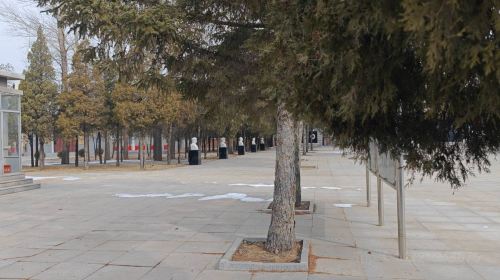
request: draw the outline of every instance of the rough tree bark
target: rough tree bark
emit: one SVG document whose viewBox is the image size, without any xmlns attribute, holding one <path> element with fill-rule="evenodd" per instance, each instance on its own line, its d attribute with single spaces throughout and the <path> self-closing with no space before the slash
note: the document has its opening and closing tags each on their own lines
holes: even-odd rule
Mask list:
<svg viewBox="0 0 500 280">
<path fill-rule="evenodd" d="M 296 139 L 295 134 L 296 125 L 292 115 L 286 109 L 283 102 L 278 102 L 277 119 L 276 157 L 274 190 L 271 221 L 265 245 L 267 251 L 277 254 L 291 250 L 295 241 L 295 217 L 294 208 L 296 195 L 295 158 L 295 143 Z"/>
<path fill-rule="evenodd" d="M 84 131 L 84 168 L 87 169 L 88 169 L 89 165 L 90 155 L 89 151 L 90 147 L 89 142 L 89 133 L 88 131 Z"/>
<path fill-rule="evenodd" d="M 120 165 L 121 146 L 120 132 L 120 128 L 117 128 L 116 137 L 117 148 L 116 159 L 116 166 L 119 167 Z"/>
<path fill-rule="evenodd" d="M 75 147 L 75 167 L 78 167 L 79 163 L 79 145 L 78 136 L 76 136 Z"/>
<path fill-rule="evenodd" d="M 104 164 L 106 164 L 108 159 L 109 161 L 110 159 L 110 143 L 108 135 L 108 131 L 106 130 L 103 132 L 104 136 L 104 142 L 105 146 L 104 151 Z"/>
<path fill-rule="evenodd" d="M 42 170 L 44 168 L 45 164 L 45 157 L 44 144 L 44 140 L 45 139 L 41 138 L 39 140 L 39 166 Z"/>
<path fill-rule="evenodd" d="M 163 151 L 162 142 L 162 128 L 159 124 L 153 131 L 153 147 L 154 145 L 153 154 L 153 159 L 156 161 L 162 161 L 162 149 Z"/>
<path fill-rule="evenodd" d="M 33 135 L 31 132 L 28 136 L 29 139 L 30 151 L 31 167 L 34 167 L 35 166 L 34 157 L 33 136 Z"/>
<path fill-rule="evenodd" d="M 129 158 L 128 150 L 129 142 L 129 131 L 126 129 L 124 129 L 122 135 L 122 143 L 123 143 L 122 147 L 121 156 L 121 160 L 125 159 L 126 160 L 130 159 Z"/>
<path fill-rule="evenodd" d="M 39 151 L 39 139 L 37 134 L 35 137 L 35 167 L 38 167 L 39 165 L 40 152 Z"/>
<path fill-rule="evenodd" d="M 302 202 L 301 197 L 301 185 L 300 164 L 300 148 L 301 130 L 301 126 L 299 122 L 295 122 L 294 135 L 295 139 L 294 148 L 294 160 L 295 170 L 296 190 L 296 194 L 295 207 L 299 207 L 300 206 Z"/>
<path fill-rule="evenodd" d="M 139 137 L 139 149 L 140 165 L 140 169 L 145 169 L 145 159 L 144 146 L 143 148 L 144 142 L 144 137 L 142 133 Z"/>
<path fill-rule="evenodd" d="M 98 152 L 99 160 L 100 164 L 103 164 L 103 159 L 102 142 L 102 137 L 101 132 L 98 132 Z"/>
</svg>

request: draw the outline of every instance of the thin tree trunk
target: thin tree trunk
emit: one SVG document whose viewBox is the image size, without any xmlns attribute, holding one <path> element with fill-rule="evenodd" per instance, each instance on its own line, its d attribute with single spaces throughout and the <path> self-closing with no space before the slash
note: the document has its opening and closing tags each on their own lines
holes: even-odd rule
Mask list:
<svg viewBox="0 0 500 280">
<path fill-rule="evenodd" d="M 123 144 L 122 157 L 122 161 L 124 159 L 128 160 L 129 158 L 128 150 L 129 142 L 129 132 L 126 128 L 123 132 L 122 137 Z"/>
<path fill-rule="evenodd" d="M 168 136 L 167 144 L 168 142 L 167 157 L 167 164 L 170 165 L 173 155 L 175 158 L 175 142 L 172 146 L 171 143 L 173 138 L 172 135 L 172 126 L 170 123 L 169 127 Z M 172 151 L 172 147 L 173 145 L 173 154 Z"/>
<path fill-rule="evenodd" d="M 153 159 L 156 161 L 161 161 L 163 160 L 162 153 L 163 148 L 162 145 L 162 128 L 159 124 L 153 131 L 153 143 L 154 147 L 153 152 Z"/>
<path fill-rule="evenodd" d="M 66 141 L 65 140 L 61 138 L 62 145 L 61 158 L 61 164 L 69 164 L 69 149 L 67 149 Z"/>
<path fill-rule="evenodd" d="M 110 159 L 110 151 L 109 142 L 108 131 L 106 130 L 103 132 L 105 148 L 104 149 L 104 164 L 105 164 L 108 162 L 106 161 Z"/>
<path fill-rule="evenodd" d="M 79 163 L 79 145 L 78 136 L 76 136 L 75 147 L 75 167 L 78 167 Z"/>
<path fill-rule="evenodd" d="M 116 137 L 117 145 L 116 162 L 116 166 L 119 167 L 120 165 L 121 146 L 120 134 L 120 130 L 121 129 L 117 128 Z"/>
<path fill-rule="evenodd" d="M 102 139 L 101 132 L 98 132 L 98 152 L 99 160 L 100 164 L 103 164 L 103 159 L 102 154 L 103 156 L 102 147 Z"/>
<path fill-rule="evenodd" d="M 143 148 L 144 142 L 144 138 L 142 134 L 140 134 L 139 139 L 139 151 L 140 165 L 140 169 L 144 169 L 145 167 L 145 159 L 144 146 Z"/>
<path fill-rule="evenodd" d="M 35 167 L 38 167 L 39 165 L 40 152 L 39 151 L 39 139 L 37 134 L 35 137 Z"/>
<path fill-rule="evenodd" d="M 44 144 L 44 140 L 45 139 L 41 138 L 39 140 L 39 155 L 40 159 L 39 165 L 41 169 L 43 169 L 45 165 L 45 159 Z"/>
<path fill-rule="evenodd" d="M 295 134 L 296 125 L 292 115 L 286 109 L 283 102 L 279 102 L 277 113 L 277 137 L 276 158 L 274 190 L 271 221 L 265 245 L 266 250 L 275 254 L 288 251 L 292 249 L 295 241 L 295 216 L 294 209 L 296 194 L 295 160 L 295 143 L 296 139 Z"/>
<path fill-rule="evenodd" d="M 88 131 L 84 131 L 84 168 L 88 170 L 90 157 L 89 150 L 90 147 L 89 142 L 89 135 Z"/>
<path fill-rule="evenodd" d="M 180 139 L 179 137 L 177 141 L 178 148 L 178 152 L 177 161 L 179 165 L 181 163 L 180 159 L 181 155 L 181 144 Z"/>
<path fill-rule="evenodd" d="M 34 157 L 33 136 L 33 135 L 31 132 L 29 135 L 30 154 L 31 163 L 31 167 L 34 167 L 35 166 Z"/>
</svg>

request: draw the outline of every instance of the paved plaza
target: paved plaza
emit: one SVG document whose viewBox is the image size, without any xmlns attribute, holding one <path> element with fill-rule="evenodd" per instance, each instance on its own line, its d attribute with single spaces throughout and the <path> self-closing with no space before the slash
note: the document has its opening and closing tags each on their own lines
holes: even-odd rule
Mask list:
<svg viewBox="0 0 500 280">
<path fill-rule="evenodd" d="M 267 206 L 271 197 L 275 163 L 273 150 L 222 160 L 203 161 L 203 165 L 148 171 L 97 171 L 65 173 L 59 170 L 27 173 L 43 185 L 39 190 L 0 196 L 0 279 L 85 280 L 169 280 L 279 279 L 294 280 L 351 279 L 472 279 L 493 280 L 500 279 L 500 163 L 493 158 L 491 172 L 472 179 L 466 187 L 453 193 L 449 186 L 428 180 L 418 181 L 407 190 L 406 205 L 408 244 L 408 260 L 397 259 L 397 235 L 395 191 L 385 186 L 385 226 L 377 226 L 377 212 L 375 180 L 372 176 L 372 205 L 367 209 L 365 199 L 365 168 L 330 148 L 317 148 L 302 159 L 303 198 L 316 203 L 316 214 L 296 216 L 296 236 L 311 240 L 310 272 L 281 273 L 221 271 L 216 269 L 216 264 L 237 237 L 265 237 L 271 216 L 260 211 Z"/>
</svg>

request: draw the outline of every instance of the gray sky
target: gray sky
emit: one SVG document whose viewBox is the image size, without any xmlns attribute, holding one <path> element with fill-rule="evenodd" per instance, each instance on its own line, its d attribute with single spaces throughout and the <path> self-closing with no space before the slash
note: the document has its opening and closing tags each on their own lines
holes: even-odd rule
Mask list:
<svg viewBox="0 0 500 280">
<path fill-rule="evenodd" d="M 12 35 L 10 31 L 8 26 L 4 23 L 0 21 L 0 64 L 4 64 L 9 63 L 14 66 L 16 72 L 22 72 L 26 68 L 27 64 L 27 55 L 30 45 L 36 38 L 31 38 L 19 37 Z M 30 8 L 37 9 L 34 0 L 31 7 L 25 1 L 11 0 L 0 0 L 5 3 L 12 3 L 18 5 L 22 5 L 23 8 Z"/>
</svg>

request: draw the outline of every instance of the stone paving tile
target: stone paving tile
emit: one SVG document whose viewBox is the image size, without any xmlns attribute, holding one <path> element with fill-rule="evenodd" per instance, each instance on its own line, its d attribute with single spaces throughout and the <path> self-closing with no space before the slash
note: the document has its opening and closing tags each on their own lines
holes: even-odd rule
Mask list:
<svg viewBox="0 0 500 280">
<path fill-rule="evenodd" d="M 32 277 L 42 272 L 55 265 L 54 263 L 29 262 L 21 262 L 19 261 L 0 268 L 0 279 L 7 278 L 19 278 L 24 279 Z"/>
<path fill-rule="evenodd" d="M 63 262 L 56 265 L 35 276 L 30 279 L 37 280 L 80 280 L 85 278 L 98 270 L 103 267 L 103 265 L 95 264 L 87 264 L 67 262 Z"/>
<path fill-rule="evenodd" d="M 218 253 L 222 254 L 226 252 L 229 247 L 231 246 L 232 242 L 222 242 L 218 241 L 202 242 L 196 242 L 186 241 L 175 250 L 176 253 Z"/>
<path fill-rule="evenodd" d="M 122 255 L 126 253 L 122 251 L 104 251 L 100 250 L 102 251 L 87 251 L 69 260 L 72 262 L 78 263 L 99 264 L 108 264 Z"/>
<path fill-rule="evenodd" d="M 109 240 L 111 241 L 107 241 L 96 247 L 92 250 L 105 251 L 128 251 L 133 249 L 136 247 L 141 245 L 145 243 L 145 241 L 140 241 L 122 240 L 118 241 L 114 240 Z"/>
<path fill-rule="evenodd" d="M 251 279 L 254 280 L 307 280 L 308 278 L 308 273 L 306 272 L 258 272 L 254 273 Z"/>
<path fill-rule="evenodd" d="M 249 280 L 253 277 L 251 272 L 237 271 L 230 271 L 210 270 L 205 270 L 199 274 L 195 279 L 198 280 L 236 280 L 234 279 L 243 280 Z"/>
<path fill-rule="evenodd" d="M 223 254 L 211 254 L 189 253 L 172 253 L 165 258 L 160 264 L 159 267 L 182 268 L 186 268 L 190 269 L 194 271 L 201 271 L 207 267 L 215 264 L 219 261 Z"/>
<path fill-rule="evenodd" d="M 141 279 L 147 273 L 152 269 L 149 267 L 139 267 L 119 266 L 109 265 L 103 267 L 95 272 L 84 280 L 116 280 L 120 279 L 135 280 Z"/>
<path fill-rule="evenodd" d="M 464 264 L 442 264 L 420 263 L 415 263 L 417 268 L 426 280 L 454 280 L 458 279 L 477 280 L 483 280 L 483 278 L 469 266 Z"/>
<path fill-rule="evenodd" d="M 59 249 L 55 250 L 53 249 L 49 249 L 47 250 L 42 252 L 34 256 L 26 258 L 23 258 L 23 261 L 38 262 L 59 263 L 64 262 L 74 257 L 83 253 L 83 251 L 75 250 L 63 250 Z"/>
<path fill-rule="evenodd" d="M 14 259 L 17 258 L 24 258 L 34 256 L 44 251 L 46 249 L 36 249 L 16 248 L 9 248 L 4 250 L 0 251 L 0 260 Z"/>
<path fill-rule="evenodd" d="M 147 266 L 152 267 L 157 265 L 169 254 L 161 251 L 130 251 L 111 261 L 111 264 L 116 265 L 139 266 Z"/>
<path fill-rule="evenodd" d="M 194 280 L 200 272 L 196 270 L 192 270 L 184 268 L 162 267 L 155 267 L 149 272 L 139 280 Z"/>
<path fill-rule="evenodd" d="M 320 258 L 316 260 L 316 265 L 315 272 L 323 273 L 327 273 L 340 276 L 351 276 L 362 277 L 366 275 L 360 261 L 356 260 L 331 259 L 326 258 Z"/>
<path fill-rule="evenodd" d="M 486 280 L 498 280 L 500 277 L 500 266 L 476 265 L 472 265 L 472 268 L 480 275 Z"/>
<path fill-rule="evenodd" d="M 365 280 L 368 278 L 362 277 L 344 276 L 339 276 L 327 274 L 310 274 L 307 279 L 310 280 Z"/>
</svg>

